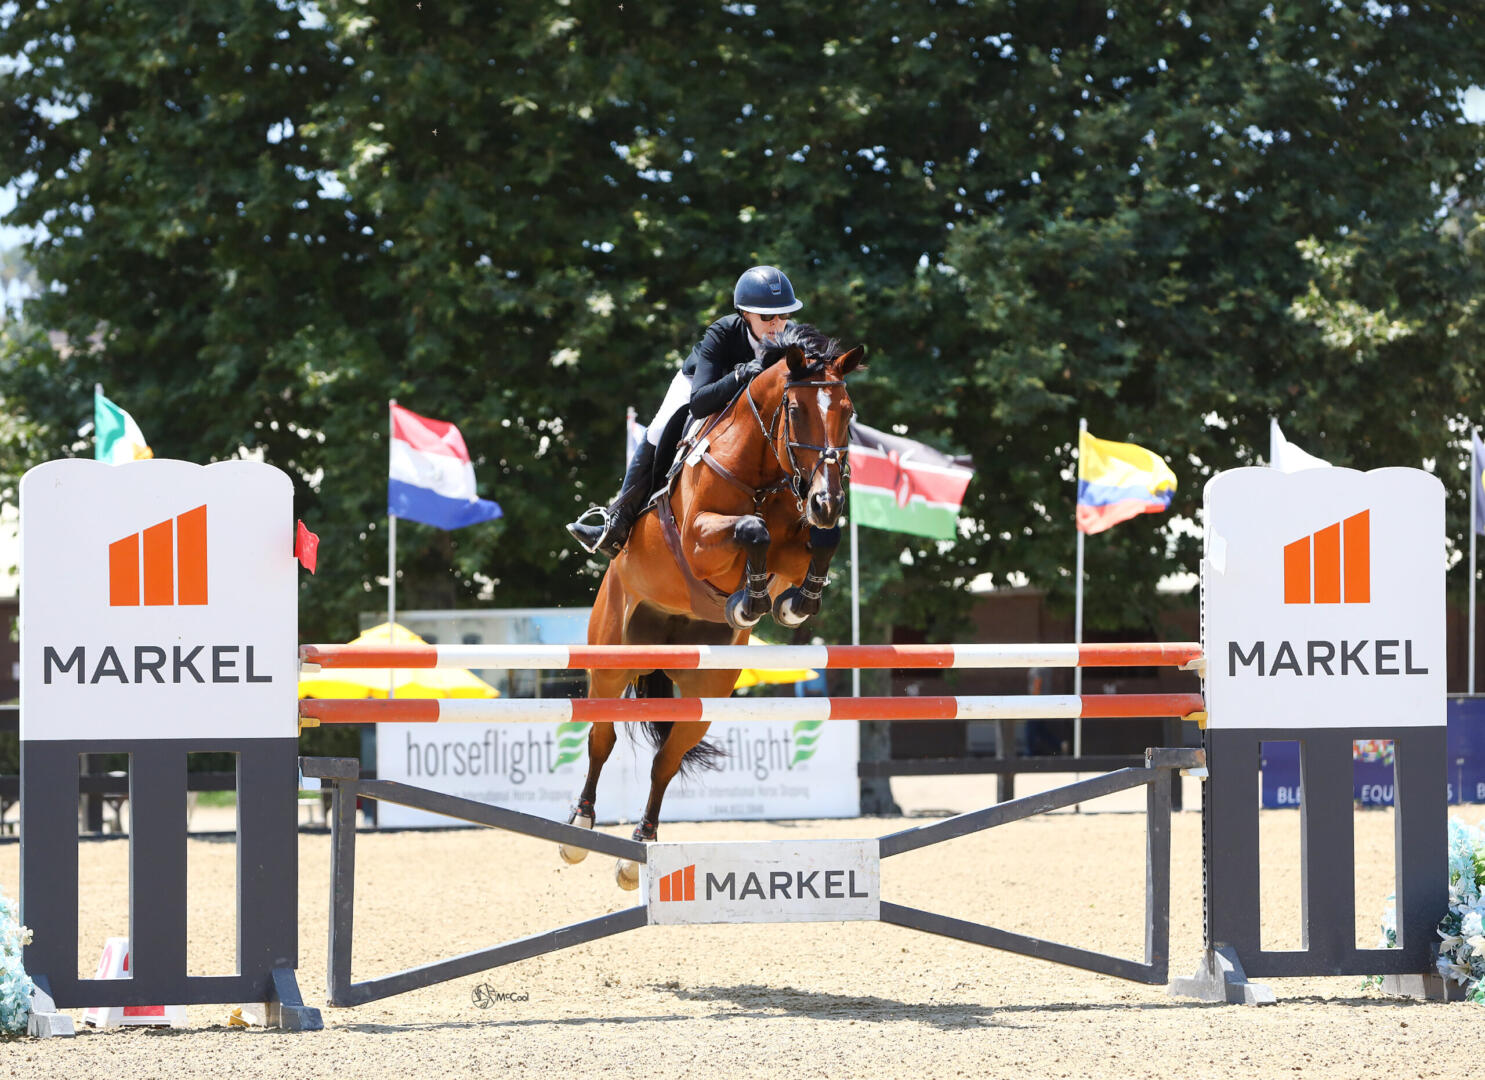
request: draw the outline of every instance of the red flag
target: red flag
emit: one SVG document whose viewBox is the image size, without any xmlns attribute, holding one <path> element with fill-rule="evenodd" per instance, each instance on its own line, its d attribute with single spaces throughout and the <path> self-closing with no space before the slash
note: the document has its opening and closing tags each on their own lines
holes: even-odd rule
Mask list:
<svg viewBox="0 0 1485 1080">
<path fill-rule="evenodd" d="M 312 575 L 316 570 L 319 537 L 305 526 L 301 519 L 297 521 L 294 555 Z"/>
</svg>

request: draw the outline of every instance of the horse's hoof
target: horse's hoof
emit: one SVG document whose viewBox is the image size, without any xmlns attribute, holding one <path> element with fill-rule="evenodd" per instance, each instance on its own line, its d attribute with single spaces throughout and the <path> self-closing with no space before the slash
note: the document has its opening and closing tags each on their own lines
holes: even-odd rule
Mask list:
<svg viewBox="0 0 1485 1080">
<path fill-rule="evenodd" d="M 635 862 L 623 859 L 617 859 L 615 865 L 615 873 L 616 881 L 620 888 L 626 891 L 634 891 L 638 889 L 640 876 L 639 865 Z"/>
<path fill-rule="evenodd" d="M 757 625 L 762 617 L 762 613 L 749 618 L 746 613 L 747 593 L 744 588 L 732 594 L 726 601 L 724 612 L 724 616 L 728 625 L 737 630 L 749 629 Z"/>
<path fill-rule="evenodd" d="M 583 861 L 589 853 L 586 849 L 570 846 L 566 844 L 559 844 L 558 851 L 561 858 L 569 865 L 574 865 Z M 582 828 L 591 829 L 594 823 L 594 817 L 575 814 L 569 819 L 569 824 Z"/>
<path fill-rule="evenodd" d="M 796 628 L 808 620 L 819 609 L 807 610 L 808 602 L 801 590 L 796 587 L 791 587 L 780 594 L 774 602 L 772 614 L 775 622 L 786 628 Z"/>
</svg>

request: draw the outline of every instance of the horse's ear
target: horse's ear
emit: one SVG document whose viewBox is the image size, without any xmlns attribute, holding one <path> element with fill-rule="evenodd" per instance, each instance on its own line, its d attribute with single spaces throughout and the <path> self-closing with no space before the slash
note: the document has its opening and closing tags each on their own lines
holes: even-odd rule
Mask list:
<svg viewBox="0 0 1485 1080">
<path fill-rule="evenodd" d="M 865 366 L 866 349 L 864 345 L 859 345 L 834 359 L 833 365 L 837 367 L 842 376 L 849 374 L 859 366 Z"/>
<path fill-rule="evenodd" d="M 789 345 L 785 355 L 786 361 L 791 377 L 798 378 L 804 374 L 808 364 L 803 348 L 798 345 Z"/>
</svg>

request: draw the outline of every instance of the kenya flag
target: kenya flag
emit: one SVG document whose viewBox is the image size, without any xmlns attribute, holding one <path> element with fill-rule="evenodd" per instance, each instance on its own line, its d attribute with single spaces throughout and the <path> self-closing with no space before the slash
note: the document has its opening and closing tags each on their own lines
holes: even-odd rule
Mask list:
<svg viewBox="0 0 1485 1080">
<path fill-rule="evenodd" d="M 951 457 L 911 440 L 852 422 L 850 438 L 850 512 L 857 524 L 945 540 L 957 539 L 957 516 L 973 472 L 969 457 Z"/>
</svg>

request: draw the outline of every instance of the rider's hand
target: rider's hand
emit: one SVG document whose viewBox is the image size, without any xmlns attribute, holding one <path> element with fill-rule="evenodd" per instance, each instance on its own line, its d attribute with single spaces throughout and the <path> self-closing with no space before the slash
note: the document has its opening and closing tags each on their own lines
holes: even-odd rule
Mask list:
<svg viewBox="0 0 1485 1080">
<path fill-rule="evenodd" d="M 752 379 L 761 374 L 764 369 L 763 362 L 759 359 L 754 359 L 744 364 L 739 365 L 736 369 L 739 385 L 745 385 Z"/>
</svg>

